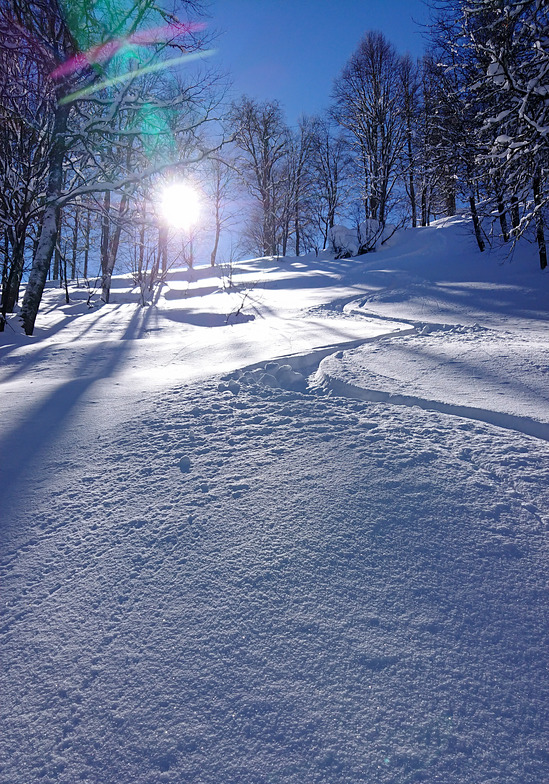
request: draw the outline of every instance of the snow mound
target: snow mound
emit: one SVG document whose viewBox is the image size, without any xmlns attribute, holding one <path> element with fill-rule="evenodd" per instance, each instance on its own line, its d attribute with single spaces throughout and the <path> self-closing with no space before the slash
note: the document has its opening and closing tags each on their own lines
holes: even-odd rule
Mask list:
<svg viewBox="0 0 549 784">
<path fill-rule="evenodd" d="M 549 440 L 549 411 L 547 405 L 547 391 L 549 384 L 549 350 L 544 335 L 520 335 L 488 329 L 476 324 L 469 326 L 425 324 L 418 327 L 414 334 L 387 338 L 346 351 L 337 352 L 323 360 L 316 375 L 316 383 L 339 394 L 362 399 L 419 407 L 483 421 Z"/>
<path fill-rule="evenodd" d="M 301 373 L 294 370 L 290 364 L 285 363 L 269 362 L 262 366 L 241 371 L 235 371 L 231 376 L 228 384 L 223 383 L 219 386 L 220 391 L 235 391 L 235 386 L 242 385 L 249 389 L 266 388 L 299 392 L 307 392 L 307 378 Z"/>
<path fill-rule="evenodd" d="M 336 259 L 349 258 L 376 250 L 387 239 L 394 234 L 396 227 L 390 224 L 383 224 L 373 218 L 362 222 L 358 227 L 353 229 L 340 225 L 333 226 L 329 232 L 329 246 Z"/>
</svg>

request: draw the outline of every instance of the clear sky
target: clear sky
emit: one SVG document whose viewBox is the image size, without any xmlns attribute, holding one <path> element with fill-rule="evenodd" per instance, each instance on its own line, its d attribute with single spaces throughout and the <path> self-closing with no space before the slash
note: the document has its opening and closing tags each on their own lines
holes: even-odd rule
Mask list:
<svg viewBox="0 0 549 784">
<path fill-rule="evenodd" d="M 234 97 L 246 94 L 262 100 L 277 99 L 284 105 L 289 122 L 294 123 L 300 115 L 318 113 L 328 106 L 333 81 L 357 46 L 362 35 L 368 30 L 381 30 L 402 54 L 407 51 L 414 56 L 420 56 L 424 46 L 421 26 L 415 23 L 426 23 L 429 11 L 422 0 L 210 0 L 211 28 L 222 32 L 215 44 L 217 52 L 213 60 L 232 73 Z"/>
</svg>

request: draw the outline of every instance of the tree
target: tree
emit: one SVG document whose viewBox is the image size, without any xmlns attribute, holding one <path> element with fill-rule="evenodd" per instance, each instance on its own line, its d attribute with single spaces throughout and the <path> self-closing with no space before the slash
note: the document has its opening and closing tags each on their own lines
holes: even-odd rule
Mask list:
<svg viewBox="0 0 549 784">
<path fill-rule="evenodd" d="M 206 174 L 210 201 L 213 211 L 213 244 L 210 256 L 210 266 L 215 266 L 217 262 L 220 239 L 223 231 L 229 226 L 234 217 L 228 206 L 235 178 L 235 171 L 234 166 L 230 160 L 215 156 L 206 162 Z"/>
<path fill-rule="evenodd" d="M 424 58 L 424 68 L 430 71 L 429 77 L 432 85 L 432 113 L 429 154 L 438 174 L 434 189 L 443 193 L 447 214 L 454 214 L 456 207 L 456 196 L 469 205 L 476 239 L 480 252 L 485 250 L 485 239 L 478 207 L 479 197 L 484 197 L 487 183 L 486 174 L 479 164 L 479 159 L 482 154 L 482 142 L 478 117 L 483 105 L 472 88 L 478 65 L 471 52 L 462 46 L 463 40 L 459 19 L 451 5 L 446 14 L 440 14 L 434 27 L 434 45 L 428 57 Z"/>
<path fill-rule="evenodd" d="M 390 197 L 401 173 L 400 166 L 406 130 L 402 108 L 403 102 L 402 71 L 401 60 L 393 47 L 380 32 L 367 32 L 335 83 L 333 93 L 335 104 L 333 111 L 334 118 L 345 129 L 356 158 L 361 183 L 365 217 L 385 223 L 390 207 Z"/>
<path fill-rule="evenodd" d="M 313 177 L 312 198 L 315 221 L 322 238 L 322 247 L 326 247 L 330 230 L 334 226 L 339 212 L 348 193 L 347 185 L 350 172 L 350 162 L 348 148 L 341 134 L 335 132 L 333 125 L 328 118 L 314 120 L 312 131 L 310 163 Z"/>
<path fill-rule="evenodd" d="M 547 267 L 547 255 L 544 232 L 546 211 L 549 204 L 549 189 L 546 185 L 549 166 L 549 7 L 541 0 L 517 0 L 505 3 L 500 0 L 468 0 L 461 3 L 461 22 L 465 40 L 474 53 L 479 66 L 479 72 L 473 88 L 485 104 L 479 120 L 489 151 L 484 157 L 492 180 L 496 185 L 496 202 L 504 239 L 507 231 L 504 215 L 504 198 L 511 201 L 515 237 L 523 233 L 530 224 L 534 223 L 541 268 Z M 518 217 L 519 201 L 523 209 L 522 221 Z"/>
<path fill-rule="evenodd" d="M 60 209 L 84 194 L 118 191 L 121 199 L 120 207 L 123 213 L 137 183 L 168 169 L 189 164 L 189 159 L 182 154 L 184 145 L 174 144 L 171 157 L 158 157 L 147 166 L 128 170 L 128 152 L 134 139 L 144 150 L 146 138 L 152 135 L 165 136 L 170 126 L 170 114 L 184 116 L 186 135 L 195 141 L 193 160 L 200 160 L 208 151 L 199 147 L 197 128 L 210 119 L 213 102 L 206 98 L 205 80 L 182 88 L 167 77 L 161 79 L 159 73 L 174 63 L 179 64 L 202 45 L 193 34 L 195 26 L 178 22 L 175 16 L 154 0 L 113 0 L 107 6 L 91 4 L 84 0 L 68 3 L 57 0 L 8 0 L 2 19 L 32 44 L 36 67 L 49 82 L 52 96 L 50 119 L 51 131 L 47 154 L 47 184 L 37 243 L 22 308 L 23 325 L 28 335 L 32 332 L 58 234 Z M 104 276 L 106 299 L 117 237 L 116 229 L 110 251 L 105 257 Z M 144 83 L 154 78 L 162 88 L 150 95 L 143 90 Z M 201 4 L 188 0 L 179 0 L 180 10 L 197 11 Z M 145 121 L 152 115 L 166 127 L 152 132 Z M 167 55 L 174 50 L 181 54 L 184 39 L 186 55 L 168 61 Z"/>
<path fill-rule="evenodd" d="M 454 114 L 456 127 L 460 128 L 460 138 L 458 175 L 462 193 L 468 196 L 479 247 L 483 244 L 477 200 L 480 196 L 485 214 L 499 223 L 502 240 L 517 238 L 533 225 L 542 269 L 546 266 L 545 223 L 549 202 L 549 190 L 546 185 L 549 166 L 549 47 L 549 8 L 544 0 L 461 0 L 456 3 L 449 0 L 436 0 L 437 17 L 433 29 L 437 52 L 442 52 L 445 66 L 443 77 L 460 108 Z"/>
<path fill-rule="evenodd" d="M 238 103 L 233 104 L 230 115 L 236 146 L 241 151 L 240 168 L 243 180 L 251 196 L 255 199 L 259 214 L 259 222 L 258 231 L 253 233 L 263 255 L 276 255 L 278 251 L 280 220 L 281 195 L 282 185 L 286 176 L 284 169 L 284 161 L 288 153 L 289 132 L 284 120 L 281 108 L 277 100 L 259 103 L 244 96 Z"/>
<path fill-rule="evenodd" d="M 307 208 L 310 202 L 311 184 L 311 173 L 310 158 L 312 150 L 313 128 L 311 121 L 307 118 L 302 118 L 299 122 L 298 127 L 295 131 L 289 130 L 288 135 L 287 153 L 284 160 L 284 175 L 281 185 L 282 196 L 281 203 L 281 237 L 282 255 L 286 256 L 289 239 L 293 236 L 296 256 L 300 255 L 311 219 Z"/>
<path fill-rule="evenodd" d="M 418 162 L 417 138 L 418 124 L 420 114 L 419 99 L 419 73 L 410 56 L 406 55 L 402 59 L 400 68 L 402 79 L 404 121 L 405 125 L 405 139 L 403 155 L 404 159 L 404 183 L 410 203 L 412 227 L 417 227 L 416 181 Z"/>
<path fill-rule="evenodd" d="M 43 204 L 43 194 L 47 169 L 47 153 L 51 130 L 49 119 L 51 98 L 46 81 L 33 61 L 32 48 L 21 33 L 6 21 L 5 8 L 0 14 L 0 234 L 3 238 L 0 251 L 3 255 L 2 272 L 2 293 L 0 330 L 3 326 L 6 314 L 12 312 L 17 302 L 27 252 L 34 241 Z"/>
</svg>

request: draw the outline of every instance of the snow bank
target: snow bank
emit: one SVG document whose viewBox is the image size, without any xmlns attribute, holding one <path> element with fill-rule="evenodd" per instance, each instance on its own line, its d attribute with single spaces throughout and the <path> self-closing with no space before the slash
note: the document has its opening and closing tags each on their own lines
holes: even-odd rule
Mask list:
<svg viewBox="0 0 549 784">
<path fill-rule="evenodd" d="M 322 361 L 316 375 L 316 382 L 338 394 L 345 394 L 356 399 L 390 402 L 399 405 L 414 406 L 487 422 L 549 441 L 548 385 L 549 381 L 549 350 L 545 334 L 539 332 L 526 336 L 486 329 L 477 325 L 469 327 L 437 325 L 425 325 L 416 329 L 415 334 L 385 339 L 346 351 L 337 352 Z"/>
<path fill-rule="evenodd" d="M 383 242 L 395 232 L 396 227 L 390 224 L 381 224 L 378 220 L 368 219 L 360 224 L 358 228 L 352 229 L 339 225 L 332 227 L 329 232 L 329 246 L 336 259 L 353 257 L 376 250 Z"/>
</svg>

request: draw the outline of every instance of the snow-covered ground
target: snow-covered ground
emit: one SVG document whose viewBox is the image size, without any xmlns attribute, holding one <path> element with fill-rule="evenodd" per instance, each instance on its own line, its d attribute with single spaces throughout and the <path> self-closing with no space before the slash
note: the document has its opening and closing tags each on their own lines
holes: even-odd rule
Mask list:
<svg viewBox="0 0 549 784">
<path fill-rule="evenodd" d="M 66 307 L 58 290 L 49 289 L 32 339 L 9 327 L 0 338 L 2 549 L 2 735 L 0 777 L 2 784 L 40 782 L 253 784 L 333 782 L 538 784 L 549 779 L 547 640 L 547 531 L 549 523 L 549 276 L 537 270 L 533 245 L 480 256 L 461 221 L 400 232 L 378 253 L 347 262 L 313 257 L 253 260 L 225 270 L 173 273 L 154 304 L 140 309 L 129 278 L 117 278 L 111 305 L 87 309 L 85 291 L 75 291 Z"/>
</svg>

